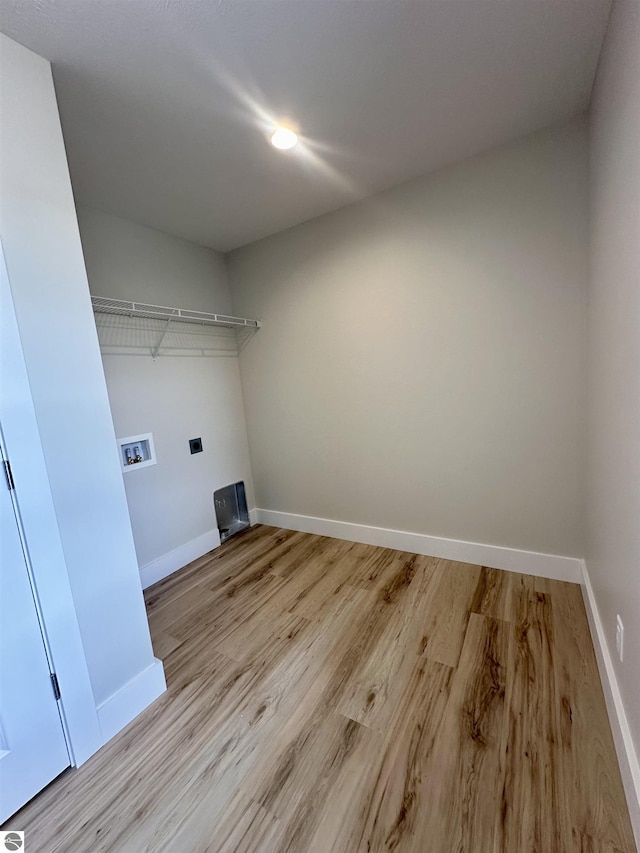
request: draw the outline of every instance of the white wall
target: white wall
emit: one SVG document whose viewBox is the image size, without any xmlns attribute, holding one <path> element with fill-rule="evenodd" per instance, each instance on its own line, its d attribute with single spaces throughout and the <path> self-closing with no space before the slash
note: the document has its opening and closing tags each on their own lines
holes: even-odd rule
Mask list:
<svg viewBox="0 0 640 853">
<path fill-rule="evenodd" d="M 635 0 L 615 0 L 595 86 L 591 116 L 591 272 L 588 299 L 588 416 L 587 540 L 586 561 L 636 751 L 640 752 L 640 7 Z M 618 661 L 615 642 L 616 613 L 621 615 L 625 628 L 624 664 Z M 640 828 L 640 810 L 636 819 Z"/>
<path fill-rule="evenodd" d="M 2 133 L 0 229 L 15 312 L 64 557 L 98 715 L 104 710 L 109 719 L 101 718 L 101 729 L 106 738 L 130 711 L 120 703 L 122 688 L 149 672 L 156 688 L 163 680 L 153 657 L 124 490 L 115 447 L 115 438 L 92 312 L 64 147 L 49 63 L 1 35 L 1 95 Z M 19 471 L 15 471 L 18 500 L 25 496 Z M 37 577 L 46 567 L 34 566 Z M 109 703 L 114 696 L 119 709 Z"/>
<path fill-rule="evenodd" d="M 244 412 L 237 358 L 160 355 L 154 362 L 148 352 L 135 355 L 125 346 L 113 348 L 118 354 L 102 354 L 116 432 L 123 437 L 152 431 L 158 460 L 155 466 L 127 472 L 124 477 L 138 559 L 146 583 L 180 566 L 219 544 L 213 504 L 213 490 L 244 479 L 250 503 L 253 495 Z M 219 253 L 110 215 L 80 208 L 79 220 L 91 292 L 97 295 L 227 314 L 231 306 L 224 260 Z M 190 456 L 188 440 L 195 437 L 202 437 L 204 452 Z"/>
<path fill-rule="evenodd" d="M 561 555 L 583 555 L 581 513 L 584 382 L 584 286 L 587 258 L 587 151 L 584 125 L 577 123 L 531 137 L 235 251 L 227 256 L 235 313 L 263 318 L 263 330 L 240 358 L 257 507 Z"/>
</svg>

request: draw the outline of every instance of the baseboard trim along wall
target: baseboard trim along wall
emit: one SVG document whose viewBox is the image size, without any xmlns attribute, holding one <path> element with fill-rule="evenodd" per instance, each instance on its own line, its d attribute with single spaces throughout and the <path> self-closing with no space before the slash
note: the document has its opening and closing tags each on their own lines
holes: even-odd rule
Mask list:
<svg viewBox="0 0 640 853">
<path fill-rule="evenodd" d="M 143 590 L 219 546 L 220 542 L 219 531 L 215 529 L 188 542 L 184 545 L 162 556 L 140 568 L 140 576 Z"/>
<path fill-rule="evenodd" d="M 256 509 L 253 514 L 257 523 L 399 550 L 436 557 L 470 563 L 558 580 L 582 583 L 582 559 L 541 553 L 414 533 L 263 509 Z"/>
<path fill-rule="evenodd" d="M 583 596 L 610 722 L 636 843 L 640 850 L 640 762 L 634 746 L 606 637 L 585 561 L 581 561 L 583 574 L 582 585 Z"/>
<path fill-rule="evenodd" d="M 154 658 L 154 663 L 141 672 L 110 697 L 97 708 L 97 712 L 103 743 L 105 743 L 117 734 L 166 690 L 166 684 L 163 665 L 161 660 Z"/>
</svg>

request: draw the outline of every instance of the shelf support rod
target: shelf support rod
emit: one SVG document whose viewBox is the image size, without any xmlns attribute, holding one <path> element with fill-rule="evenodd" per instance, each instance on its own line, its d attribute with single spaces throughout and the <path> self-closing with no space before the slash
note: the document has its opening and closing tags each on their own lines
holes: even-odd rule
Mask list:
<svg viewBox="0 0 640 853">
<path fill-rule="evenodd" d="M 151 354 L 153 359 L 157 358 L 161 346 L 167 333 L 172 318 L 168 318 L 163 328 L 159 339 L 156 345 L 152 350 Z"/>
</svg>

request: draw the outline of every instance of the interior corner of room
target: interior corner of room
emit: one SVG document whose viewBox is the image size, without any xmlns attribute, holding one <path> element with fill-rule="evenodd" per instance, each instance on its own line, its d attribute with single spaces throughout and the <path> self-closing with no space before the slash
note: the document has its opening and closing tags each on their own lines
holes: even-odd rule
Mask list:
<svg viewBox="0 0 640 853">
<path fill-rule="evenodd" d="M 94 298 L 95 317 L 116 436 L 126 438 L 149 433 L 153 436 L 156 464 L 144 470 L 132 464 L 123 476 L 143 588 L 221 544 L 214 503 L 214 492 L 233 483 L 244 483 L 250 507 L 255 505 L 237 348 L 247 341 L 240 330 L 208 322 L 209 316 L 234 316 L 226 264 L 222 253 L 106 213 L 78 208 L 78 220 L 90 291 L 95 298 L 106 297 L 110 305 L 133 303 L 130 309 L 117 307 L 118 314 L 105 313 Z M 186 309 L 193 323 L 154 314 L 153 308 Z M 201 451 L 193 455 L 189 442 L 192 437 L 199 438 Z"/>
<path fill-rule="evenodd" d="M 78 767 L 164 694 L 166 677 L 152 645 L 142 591 L 207 554 L 250 522 L 581 585 L 634 833 L 640 839 L 640 193 L 640 13 L 634 0 L 614 0 L 588 91 L 577 108 L 468 152 L 461 141 L 460 156 L 356 198 L 345 191 L 342 205 L 268 226 L 254 216 L 246 242 L 226 231 L 218 249 L 201 232 L 163 229 L 96 207 L 75 147 L 65 149 L 66 118 L 77 146 L 79 118 L 57 102 L 71 72 L 0 34 L 2 150 L 0 154 L 2 267 L 0 440 L 16 484 L 12 504 L 44 629 L 46 656 L 63 696 L 59 752 Z M 232 510 L 213 497 L 228 486 Z"/>
</svg>

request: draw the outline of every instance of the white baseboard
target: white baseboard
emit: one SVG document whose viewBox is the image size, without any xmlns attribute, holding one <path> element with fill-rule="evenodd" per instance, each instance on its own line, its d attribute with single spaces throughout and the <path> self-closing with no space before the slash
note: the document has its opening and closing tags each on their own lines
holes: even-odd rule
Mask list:
<svg viewBox="0 0 640 853">
<path fill-rule="evenodd" d="M 606 637 L 585 561 L 582 561 L 583 580 L 582 584 L 583 596 L 608 712 L 631 820 L 637 846 L 640 850 L 640 762 L 634 746 Z"/>
<path fill-rule="evenodd" d="M 255 509 L 256 522 L 272 526 L 352 541 L 436 557 L 470 563 L 558 580 L 580 583 L 582 579 L 582 561 L 578 558 L 547 554 L 484 544 L 442 538 L 421 534 L 262 509 Z"/>
<path fill-rule="evenodd" d="M 215 529 L 188 542 L 184 545 L 162 556 L 140 568 L 140 576 L 143 590 L 219 546 L 220 542 L 219 531 Z"/>
<path fill-rule="evenodd" d="M 166 685 L 163 665 L 161 660 L 154 658 L 154 663 L 141 672 L 127 683 L 97 708 L 97 715 L 104 744 L 117 734 L 166 690 Z"/>
<path fill-rule="evenodd" d="M 258 514 L 257 516 L 258 510 L 254 508 L 249 510 L 249 515 L 250 525 L 252 526 L 258 523 Z"/>
</svg>

